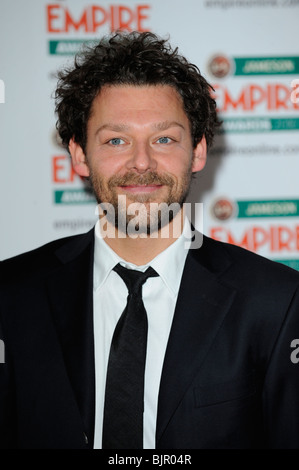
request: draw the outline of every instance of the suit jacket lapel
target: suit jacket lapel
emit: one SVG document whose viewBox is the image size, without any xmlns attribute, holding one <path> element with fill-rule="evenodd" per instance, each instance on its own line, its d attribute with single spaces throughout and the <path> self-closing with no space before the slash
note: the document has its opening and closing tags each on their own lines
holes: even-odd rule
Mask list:
<svg viewBox="0 0 299 470">
<path fill-rule="evenodd" d="M 68 240 L 64 245 L 59 248 L 55 254 L 62 263 L 59 269 L 48 278 L 48 292 L 54 322 L 59 339 L 66 368 L 83 422 L 85 432 L 88 437 L 89 447 L 93 446 L 94 424 L 95 390 L 94 355 L 93 326 L 93 262 L 94 240 L 93 230 L 88 234 Z"/>
<path fill-rule="evenodd" d="M 158 442 L 177 407 L 201 366 L 232 303 L 235 294 L 234 290 L 219 282 L 216 274 L 217 265 L 221 266 L 221 270 L 226 269 L 230 261 L 222 254 L 208 253 L 204 246 L 197 250 L 191 250 L 188 254 L 180 288 L 172 326 L 164 362 L 160 387 L 158 407 L 156 441 L 158 447 Z M 207 263 L 211 263 L 211 259 L 215 261 L 211 271 L 211 266 L 207 267 Z"/>
</svg>

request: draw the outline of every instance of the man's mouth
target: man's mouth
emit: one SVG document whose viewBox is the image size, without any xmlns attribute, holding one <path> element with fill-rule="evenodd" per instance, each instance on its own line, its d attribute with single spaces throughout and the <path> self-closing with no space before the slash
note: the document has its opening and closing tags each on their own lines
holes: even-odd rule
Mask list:
<svg viewBox="0 0 299 470">
<path fill-rule="evenodd" d="M 127 184 L 129 185 L 124 185 L 118 186 L 124 191 L 130 193 L 151 193 L 156 191 L 162 188 L 164 186 L 161 184 Z"/>
</svg>

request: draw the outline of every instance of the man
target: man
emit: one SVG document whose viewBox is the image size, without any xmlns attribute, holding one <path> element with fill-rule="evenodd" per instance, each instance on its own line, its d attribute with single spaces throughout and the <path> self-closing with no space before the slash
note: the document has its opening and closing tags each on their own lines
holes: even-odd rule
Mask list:
<svg viewBox="0 0 299 470">
<path fill-rule="evenodd" d="M 197 69 L 162 40 L 150 33 L 118 34 L 102 40 L 95 48 L 85 51 L 76 61 L 74 68 L 61 73 L 56 95 L 59 135 L 70 152 L 75 172 L 90 180 L 99 205 L 99 220 L 92 232 L 52 242 L 34 251 L 3 262 L 1 266 L 1 338 L 5 345 L 5 363 L 0 365 L 0 445 L 4 448 L 153 448 L 164 449 L 231 448 L 299 448 L 299 366 L 291 358 L 293 340 L 299 337 L 299 274 L 294 271 L 237 247 L 204 238 L 202 244 L 185 216 L 184 205 L 193 173 L 202 170 L 218 123 L 210 86 Z"/>
</svg>

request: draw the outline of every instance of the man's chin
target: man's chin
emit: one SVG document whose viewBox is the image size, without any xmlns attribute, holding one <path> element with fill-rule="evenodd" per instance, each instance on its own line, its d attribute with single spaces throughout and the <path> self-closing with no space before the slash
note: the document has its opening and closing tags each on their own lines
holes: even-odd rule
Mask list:
<svg viewBox="0 0 299 470">
<path fill-rule="evenodd" d="M 125 223 L 123 215 L 118 213 L 116 223 L 118 229 L 123 229 L 121 230 L 130 236 L 137 235 L 151 235 L 156 238 L 158 233 L 163 228 L 170 224 L 172 221 L 181 210 L 181 205 L 178 203 L 169 204 L 165 202 L 160 203 L 159 202 L 146 205 L 143 202 L 141 205 L 137 203 L 130 206 L 132 210 L 127 211 Z"/>
</svg>

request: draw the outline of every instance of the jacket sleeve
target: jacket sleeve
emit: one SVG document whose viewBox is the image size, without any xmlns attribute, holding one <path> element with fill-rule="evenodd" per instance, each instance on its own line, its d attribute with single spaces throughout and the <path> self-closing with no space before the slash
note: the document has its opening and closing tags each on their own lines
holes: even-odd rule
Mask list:
<svg viewBox="0 0 299 470">
<path fill-rule="evenodd" d="M 268 439 L 268 447 L 272 449 L 299 449 L 299 289 L 297 289 L 285 317 L 271 355 L 265 380 L 263 399 L 264 407 L 264 419 L 266 435 Z"/>
</svg>

